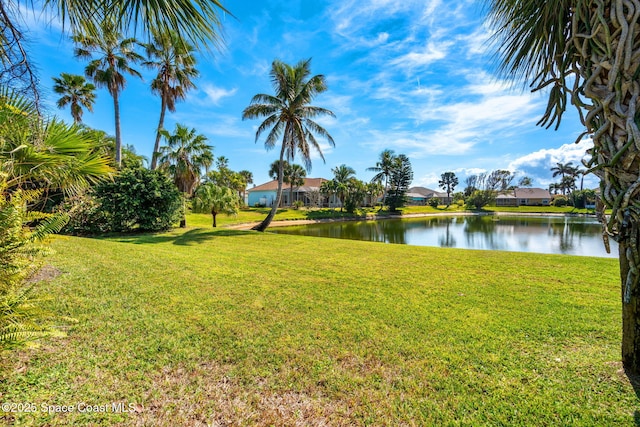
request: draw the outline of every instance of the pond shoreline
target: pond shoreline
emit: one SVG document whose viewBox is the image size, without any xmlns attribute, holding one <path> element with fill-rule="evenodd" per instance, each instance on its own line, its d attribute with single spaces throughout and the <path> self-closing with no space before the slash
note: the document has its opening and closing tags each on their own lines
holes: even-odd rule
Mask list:
<svg viewBox="0 0 640 427">
<path fill-rule="evenodd" d="M 447 216 L 445 217 L 484 216 L 536 216 L 559 217 L 595 217 L 595 214 L 576 213 L 534 212 L 510 212 L 498 211 L 484 212 L 462 211 L 464 212 L 421 213 L 417 213 L 402 215 L 393 215 L 389 214 L 381 215 L 370 215 L 361 217 L 341 218 L 300 219 L 278 220 L 272 221 L 269 227 L 279 227 L 326 223 L 364 221 L 373 221 L 393 219 L 403 219 Z M 250 223 L 233 224 L 223 227 L 225 228 L 239 230 L 249 230 L 261 222 L 252 222 Z"/>
</svg>

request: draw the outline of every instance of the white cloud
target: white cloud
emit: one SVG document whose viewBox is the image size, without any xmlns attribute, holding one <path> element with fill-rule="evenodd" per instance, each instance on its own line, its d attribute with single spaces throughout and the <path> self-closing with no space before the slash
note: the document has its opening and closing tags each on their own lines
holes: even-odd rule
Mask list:
<svg viewBox="0 0 640 427">
<path fill-rule="evenodd" d="M 408 71 L 413 71 L 414 69 L 427 66 L 447 56 L 448 50 L 452 43 L 450 42 L 446 42 L 436 43 L 430 40 L 423 48 L 417 51 L 415 50 L 398 57 L 390 62 L 391 65 L 397 66 Z"/>
<path fill-rule="evenodd" d="M 206 100 L 214 105 L 218 105 L 221 99 L 232 96 L 237 92 L 237 88 L 229 89 L 220 88 L 215 86 L 211 84 L 205 84 L 201 90 L 206 94 Z"/>
<path fill-rule="evenodd" d="M 572 162 L 574 165 L 584 169 L 582 165 L 581 160 L 586 157 L 586 151 L 594 146 L 591 139 L 585 139 L 576 144 L 565 144 L 557 148 L 543 149 L 520 157 L 511 162 L 508 167 L 511 170 L 517 170 L 536 179 L 535 185 L 544 186 L 557 181 L 557 178 L 553 178 L 550 169 L 558 163 L 567 163 Z M 597 185 L 597 179 L 593 176 L 585 177 L 585 185 L 592 187 Z"/>
</svg>

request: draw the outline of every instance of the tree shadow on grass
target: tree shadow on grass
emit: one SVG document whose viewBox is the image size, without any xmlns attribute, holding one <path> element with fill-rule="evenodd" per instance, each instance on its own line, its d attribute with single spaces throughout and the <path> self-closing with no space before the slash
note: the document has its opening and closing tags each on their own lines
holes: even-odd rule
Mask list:
<svg viewBox="0 0 640 427">
<path fill-rule="evenodd" d="M 632 386 L 637 397 L 640 399 L 640 375 L 635 374 L 631 372 L 625 368 L 624 371 L 629 381 Z M 634 413 L 634 422 L 635 426 L 640 427 L 640 411 L 636 410 Z"/>
<path fill-rule="evenodd" d="M 215 230 L 208 230 L 201 228 L 194 228 L 182 233 L 176 232 L 175 230 L 168 233 L 125 235 L 109 239 L 123 243 L 142 244 L 154 244 L 171 242 L 176 245 L 187 246 L 200 244 L 220 237 L 241 236 L 255 233 L 254 232 L 241 230 L 229 230 L 225 229 Z"/>
</svg>

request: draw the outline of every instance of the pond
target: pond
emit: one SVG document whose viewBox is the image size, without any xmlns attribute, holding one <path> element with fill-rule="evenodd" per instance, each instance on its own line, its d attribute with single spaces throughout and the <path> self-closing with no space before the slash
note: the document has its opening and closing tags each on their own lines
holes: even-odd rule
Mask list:
<svg viewBox="0 0 640 427">
<path fill-rule="evenodd" d="M 422 246 L 433 246 L 470 249 L 529 252 L 618 258 L 616 242 L 611 241 L 611 253 L 607 254 L 601 236 L 601 226 L 594 217 L 522 216 L 504 216 L 482 215 L 472 216 L 444 217 L 440 216 L 405 219 L 391 219 L 375 221 L 358 221 L 321 223 L 298 226 L 271 228 L 271 232 L 321 237 L 351 239 Z"/>
</svg>

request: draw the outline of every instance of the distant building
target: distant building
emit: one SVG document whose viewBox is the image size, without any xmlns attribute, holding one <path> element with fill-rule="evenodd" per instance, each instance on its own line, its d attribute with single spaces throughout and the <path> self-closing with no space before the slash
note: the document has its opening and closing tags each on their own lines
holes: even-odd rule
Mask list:
<svg viewBox="0 0 640 427">
<path fill-rule="evenodd" d="M 503 192 L 496 197 L 496 206 L 546 206 L 550 205 L 551 195 L 549 191 L 541 188 L 516 188 L 516 189 Z"/>
<path fill-rule="evenodd" d="M 273 180 L 268 182 L 254 187 L 248 190 L 248 206 L 262 206 L 271 207 L 276 201 L 278 180 Z M 300 200 L 307 206 L 317 203 L 321 206 L 328 205 L 326 197 L 322 197 L 317 201 L 311 200 L 315 197 L 309 193 L 314 192 L 319 192 L 322 183 L 329 180 L 322 178 L 305 178 L 303 185 L 293 188 L 293 202 Z M 286 182 L 283 186 L 282 198 L 280 206 L 288 206 L 292 203 L 289 199 L 291 195 L 290 187 Z M 339 202 L 335 202 L 335 195 L 332 199 L 331 207 L 340 206 Z"/>
<path fill-rule="evenodd" d="M 426 205 L 429 199 L 435 197 L 439 199 L 439 205 L 448 205 L 452 203 L 452 197 L 447 197 L 447 193 L 440 192 L 423 187 L 410 187 L 407 193 L 408 204 L 413 205 Z"/>
</svg>

